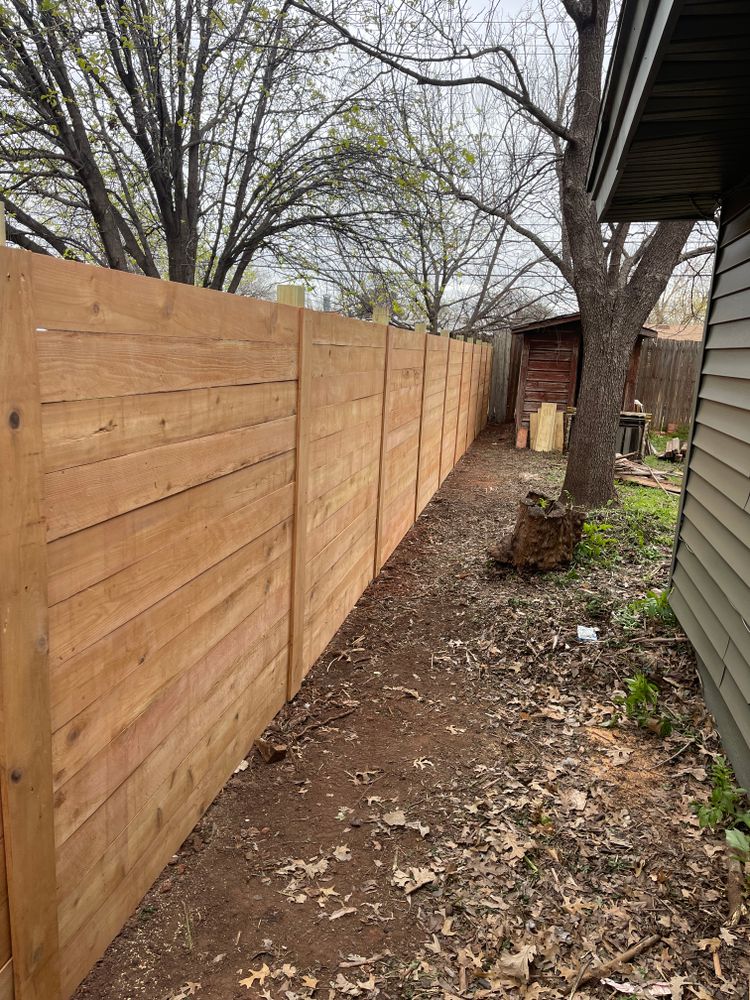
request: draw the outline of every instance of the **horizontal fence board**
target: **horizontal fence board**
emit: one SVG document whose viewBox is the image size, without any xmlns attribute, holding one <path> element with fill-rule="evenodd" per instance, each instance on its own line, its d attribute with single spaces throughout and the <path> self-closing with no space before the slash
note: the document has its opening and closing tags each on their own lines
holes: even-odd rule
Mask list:
<svg viewBox="0 0 750 1000">
<path fill-rule="evenodd" d="M 297 342 L 296 311 L 288 306 L 240 296 L 232 296 L 183 284 L 142 277 L 111 270 L 35 256 L 33 262 L 36 327 L 49 330 L 167 337 L 188 338 L 199 341 L 226 340 L 246 340 L 256 343 L 276 343 L 294 347 Z"/>
<path fill-rule="evenodd" d="M 296 351 L 293 346 L 241 341 L 204 341 L 156 336 L 141 338 L 131 335 L 46 331 L 37 334 L 42 402 L 88 399 L 112 396 L 133 395 L 231 385 L 241 385 L 296 380 Z"/>
<path fill-rule="evenodd" d="M 203 646 L 207 648 L 221 636 L 222 623 L 236 613 L 242 615 L 248 593 L 247 566 L 260 561 L 273 568 L 274 561 L 285 555 L 290 545 L 290 524 L 285 522 L 204 572 L 178 591 L 171 594 L 70 659 L 58 664 L 51 662 L 52 723 L 55 729 L 77 716 L 100 697 L 138 670 L 147 672 L 159 664 L 161 670 L 177 670 L 182 662 Z M 245 614 L 254 608 L 252 590 L 251 603 Z"/>
<path fill-rule="evenodd" d="M 382 394 L 377 394 L 363 399 L 317 407 L 311 414 L 311 424 L 310 435 L 312 442 L 366 423 L 377 427 L 379 431 L 382 414 Z"/>
<path fill-rule="evenodd" d="M 63 991 L 69 993 L 97 960 L 162 869 L 166 857 L 185 839 L 250 746 L 252 739 L 249 735 L 260 733 L 283 705 L 285 696 L 284 652 L 264 672 L 255 676 L 227 711 L 209 731 L 205 739 L 211 741 L 210 767 L 201 783 L 189 792 L 191 767 L 186 768 L 185 794 L 175 815 L 152 838 L 147 849 L 130 869 L 130 877 L 122 880 L 115 891 L 99 900 L 101 904 L 91 919 L 83 924 L 79 933 L 69 942 L 62 959 Z"/>
<path fill-rule="evenodd" d="M 246 580 L 237 579 L 231 602 L 226 601 L 216 606 L 190 627 L 177 634 L 172 642 L 164 644 L 159 654 L 146 663 L 135 665 L 125 678 L 113 677 L 106 691 L 53 734 L 53 780 L 57 792 L 56 835 L 60 843 L 84 817 L 90 803 L 90 795 L 81 796 L 82 783 L 90 783 L 85 775 L 79 785 L 79 795 L 73 795 L 64 788 L 85 766 L 93 764 L 97 754 L 121 736 L 146 710 L 171 682 L 199 658 L 208 655 L 213 646 L 222 640 L 227 630 L 255 613 L 262 619 L 267 595 L 278 593 L 282 599 L 289 582 L 289 560 L 283 551 Z M 131 753 L 123 767 L 131 763 L 140 741 L 127 739 L 123 741 Z M 115 769 L 113 764 L 108 771 L 108 780 L 112 780 Z M 152 731 L 147 731 L 148 738 L 155 738 Z"/>
<path fill-rule="evenodd" d="M 250 427 L 164 446 L 96 463 L 48 473 L 45 478 L 45 492 L 48 540 L 77 531 L 209 480 L 226 475 L 292 449 L 294 445 L 295 418 L 289 417 Z M 76 497 L 76 504 L 69 502 L 72 496 Z"/>
<path fill-rule="evenodd" d="M 289 484 L 269 496 L 264 496 L 223 518 L 194 519 L 190 531 L 167 547 L 158 549 L 103 581 L 50 608 L 50 655 L 53 660 L 64 660 L 84 649 L 178 589 L 291 516 L 293 500 L 293 485 Z"/>
<path fill-rule="evenodd" d="M 180 762 L 190 761 L 195 749 L 209 747 L 211 729 L 228 709 L 244 685 L 252 682 L 253 672 L 262 672 L 273 659 L 285 651 L 289 620 L 285 615 L 250 646 L 245 645 L 240 662 L 248 669 L 249 676 L 238 677 L 232 661 L 227 661 L 228 669 L 210 689 L 203 701 L 190 715 L 183 715 L 155 749 L 105 801 L 58 849 L 58 886 L 64 901 L 81 892 L 81 884 L 88 874 L 98 877 L 99 862 L 114 845 L 115 853 L 124 836 L 126 847 L 132 835 L 142 835 L 151 828 L 151 836 L 159 828 L 160 815 L 174 811 L 193 786 L 189 771 Z M 228 649 L 242 634 L 242 625 L 225 636 L 224 645 Z M 174 783 L 169 768 L 170 760 L 178 764 Z"/>
<path fill-rule="evenodd" d="M 45 404 L 42 409 L 45 471 L 49 472 L 105 460 L 160 446 L 220 433 L 295 415 L 296 387 L 293 382 L 241 386 L 231 386 L 135 396 L 112 397 Z"/>
<path fill-rule="evenodd" d="M 193 531 L 196 523 L 204 523 L 212 516 L 218 520 L 266 495 L 270 495 L 294 480 L 294 453 L 287 452 L 218 479 L 214 479 L 75 533 L 55 540 L 48 544 L 49 601 L 51 606 L 116 574 L 149 554 L 178 543 Z"/>
</svg>

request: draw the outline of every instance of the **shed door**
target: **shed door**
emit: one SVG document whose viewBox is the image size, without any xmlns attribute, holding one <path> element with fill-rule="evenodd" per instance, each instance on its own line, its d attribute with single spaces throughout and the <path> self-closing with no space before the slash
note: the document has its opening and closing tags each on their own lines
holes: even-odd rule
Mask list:
<svg viewBox="0 0 750 1000">
<path fill-rule="evenodd" d="M 574 336 L 560 336 L 552 334 L 526 337 L 528 354 L 523 392 L 522 424 L 528 426 L 530 412 L 538 410 L 542 402 L 555 402 L 560 410 L 574 403 L 578 347 L 578 338 Z"/>
</svg>

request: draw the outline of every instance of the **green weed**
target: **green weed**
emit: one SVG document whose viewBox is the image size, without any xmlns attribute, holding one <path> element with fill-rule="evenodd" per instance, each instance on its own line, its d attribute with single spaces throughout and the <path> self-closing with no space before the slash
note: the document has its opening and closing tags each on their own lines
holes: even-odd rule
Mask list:
<svg viewBox="0 0 750 1000">
<path fill-rule="evenodd" d="M 718 755 L 713 762 L 711 773 L 712 785 L 708 803 L 693 802 L 692 806 L 696 814 L 701 827 L 712 829 L 732 827 L 742 824 L 750 829 L 750 812 L 746 807 L 746 790 L 736 785 L 732 769 L 724 755 Z"/>
<path fill-rule="evenodd" d="M 668 736 L 672 730 L 672 722 L 667 716 L 659 714 L 658 708 L 659 694 L 657 686 L 650 681 L 643 672 L 639 671 L 632 677 L 626 679 L 627 696 L 616 696 L 613 701 L 624 709 L 625 715 L 640 727 L 652 729 L 662 736 Z M 619 723 L 619 715 L 615 714 L 613 718 L 613 724 Z"/>
<path fill-rule="evenodd" d="M 732 828 L 725 831 L 725 838 L 731 854 L 743 865 L 750 863 L 750 836 L 746 833 L 736 828 Z"/>
<path fill-rule="evenodd" d="M 583 526 L 582 537 L 576 549 L 575 555 L 576 561 L 581 563 L 606 562 L 610 560 L 612 549 L 616 545 L 617 539 L 608 532 L 612 529 L 612 525 L 605 523 L 598 523 L 591 521 L 586 521 Z"/>
<path fill-rule="evenodd" d="M 648 620 L 666 627 L 676 628 L 677 624 L 677 619 L 669 603 L 669 590 L 649 590 L 645 597 L 630 602 L 614 614 L 614 618 L 625 631 L 633 631 Z"/>
</svg>

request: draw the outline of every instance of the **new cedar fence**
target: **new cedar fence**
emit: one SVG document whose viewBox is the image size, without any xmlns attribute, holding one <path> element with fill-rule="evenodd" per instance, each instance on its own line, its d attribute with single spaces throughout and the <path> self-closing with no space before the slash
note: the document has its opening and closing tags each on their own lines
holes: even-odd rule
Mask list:
<svg viewBox="0 0 750 1000">
<path fill-rule="evenodd" d="M 486 421 L 491 357 L 490 347 L 184 286 L 2 249 L 0 306 L 1 500 L 0 736 L 3 838 L 0 851 L 0 1000 L 54 1000 L 71 995 L 260 733 L 300 684 L 353 605 Z"/>
</svg>

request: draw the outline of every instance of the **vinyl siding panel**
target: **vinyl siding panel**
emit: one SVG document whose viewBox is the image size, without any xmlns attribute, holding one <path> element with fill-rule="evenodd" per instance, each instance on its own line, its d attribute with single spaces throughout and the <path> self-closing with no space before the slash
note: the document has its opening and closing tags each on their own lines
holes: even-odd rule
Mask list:
<svg viewBox="0 0 750 1000">
<path fill-rule="evenodd" d="M 716 717 L 738 774 L 745 779 L 750 772 L 750 189 L 724 205 L 715 275 L 711 296 L 681 518 L 672 577 L 672 605 L 700 660 Z"/>
</svg>

